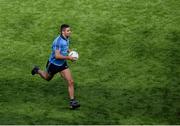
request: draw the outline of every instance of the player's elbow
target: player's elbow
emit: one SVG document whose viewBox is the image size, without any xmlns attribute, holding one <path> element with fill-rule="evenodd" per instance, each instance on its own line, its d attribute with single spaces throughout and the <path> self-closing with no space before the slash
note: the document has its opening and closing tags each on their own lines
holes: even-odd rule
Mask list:
<svg viewBox="0 0 180 126">
<path fill-rule="evenodd" d="M 61 57 L 60 52 L 61 51 L 57 50 L 55 52 L 55 59 L 60 59 Z"/>
<path fill-rule="evenodd" d="M 55 54 L 55 59 L 59 59 L 61 57 L 57 54 Z"/>
<path fill-rule="evenodd" d="M 59 56 L 55 55 L 55 59 L 58 59 L 58 57 Z"/>
<path fill-rule="evenodd" d="M 55 59 L 62 59 L 62 56 L 58 54 L 55 54 Z"/>
</svg>

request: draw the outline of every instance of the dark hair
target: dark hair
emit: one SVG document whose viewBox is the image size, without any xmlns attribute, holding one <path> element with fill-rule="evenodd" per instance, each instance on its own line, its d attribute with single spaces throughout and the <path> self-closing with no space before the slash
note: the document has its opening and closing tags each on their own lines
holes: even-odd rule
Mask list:
<svg viewBox="0 0 180 126">
<path fill-rule="evenodd" d="M 60 28 L 60 29 L 61 34 L 63 30 L 70 27 L 68 24 L 62 24 Z"/>
</svg>

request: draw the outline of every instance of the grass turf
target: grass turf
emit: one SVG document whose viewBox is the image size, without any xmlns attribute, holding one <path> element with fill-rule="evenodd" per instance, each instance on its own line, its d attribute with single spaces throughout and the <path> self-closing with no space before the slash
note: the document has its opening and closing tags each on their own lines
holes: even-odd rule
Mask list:
<svg viewBox="0 0 180 126">
<path fill-rule="evenodd" d="M 94 1 L 90 0 L 46 0 L 26 0 L 0 0 L 0 93 L 0 124 L 180 124 L 180 78 L 180 59 L 180 16 L 180 2 L 177 0 L 98 0 Z M 51 51 L 50 49 L 53 40 L 58 34 L 59 25 L 63 23 L 71 24 L 73 32 L 71 40 L 71 48 L 75 48 L 80 53 L 80 59 L 75 63 L 68 62 L 75 81 L 76 95 L 82 106 L 79 110 L 72 111 L 67 108 L 69 103 L 66 83 L 58 75 L 50 82 L 43 81 L 39 76 L 31 76 L 30 72 L 32 68 L 33 64 L 38 64 L 43 70 Z"/>
</svg>

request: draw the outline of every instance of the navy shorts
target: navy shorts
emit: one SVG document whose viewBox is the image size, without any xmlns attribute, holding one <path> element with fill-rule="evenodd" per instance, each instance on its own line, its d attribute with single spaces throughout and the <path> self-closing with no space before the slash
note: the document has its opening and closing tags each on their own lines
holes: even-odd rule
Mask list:
<svg viewBox="0 0 180 126">
<path fill-rule="evenodd" d="M 46 69 L 48 73 L 49 74 L 53 76 L 55 74 L 64 70 L 68 68 L 68 66 L 66 60 L 62 66 L 58 66 L 53 64 L 48 61 L 46 65 Z"/>
</svg>

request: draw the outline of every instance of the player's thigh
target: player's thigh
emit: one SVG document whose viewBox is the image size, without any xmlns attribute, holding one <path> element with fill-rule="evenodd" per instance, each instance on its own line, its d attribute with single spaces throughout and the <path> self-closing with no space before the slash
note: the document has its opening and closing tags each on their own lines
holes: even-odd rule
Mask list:
<svg viewBox="0 0 180 126">
<path fill-rule="evenodd" d="M 60 72 L 61 76 L 66 80 L 68 81 L 72 81 L 73 79 L 69 68 L 66 69 Z"/>
</svg>

